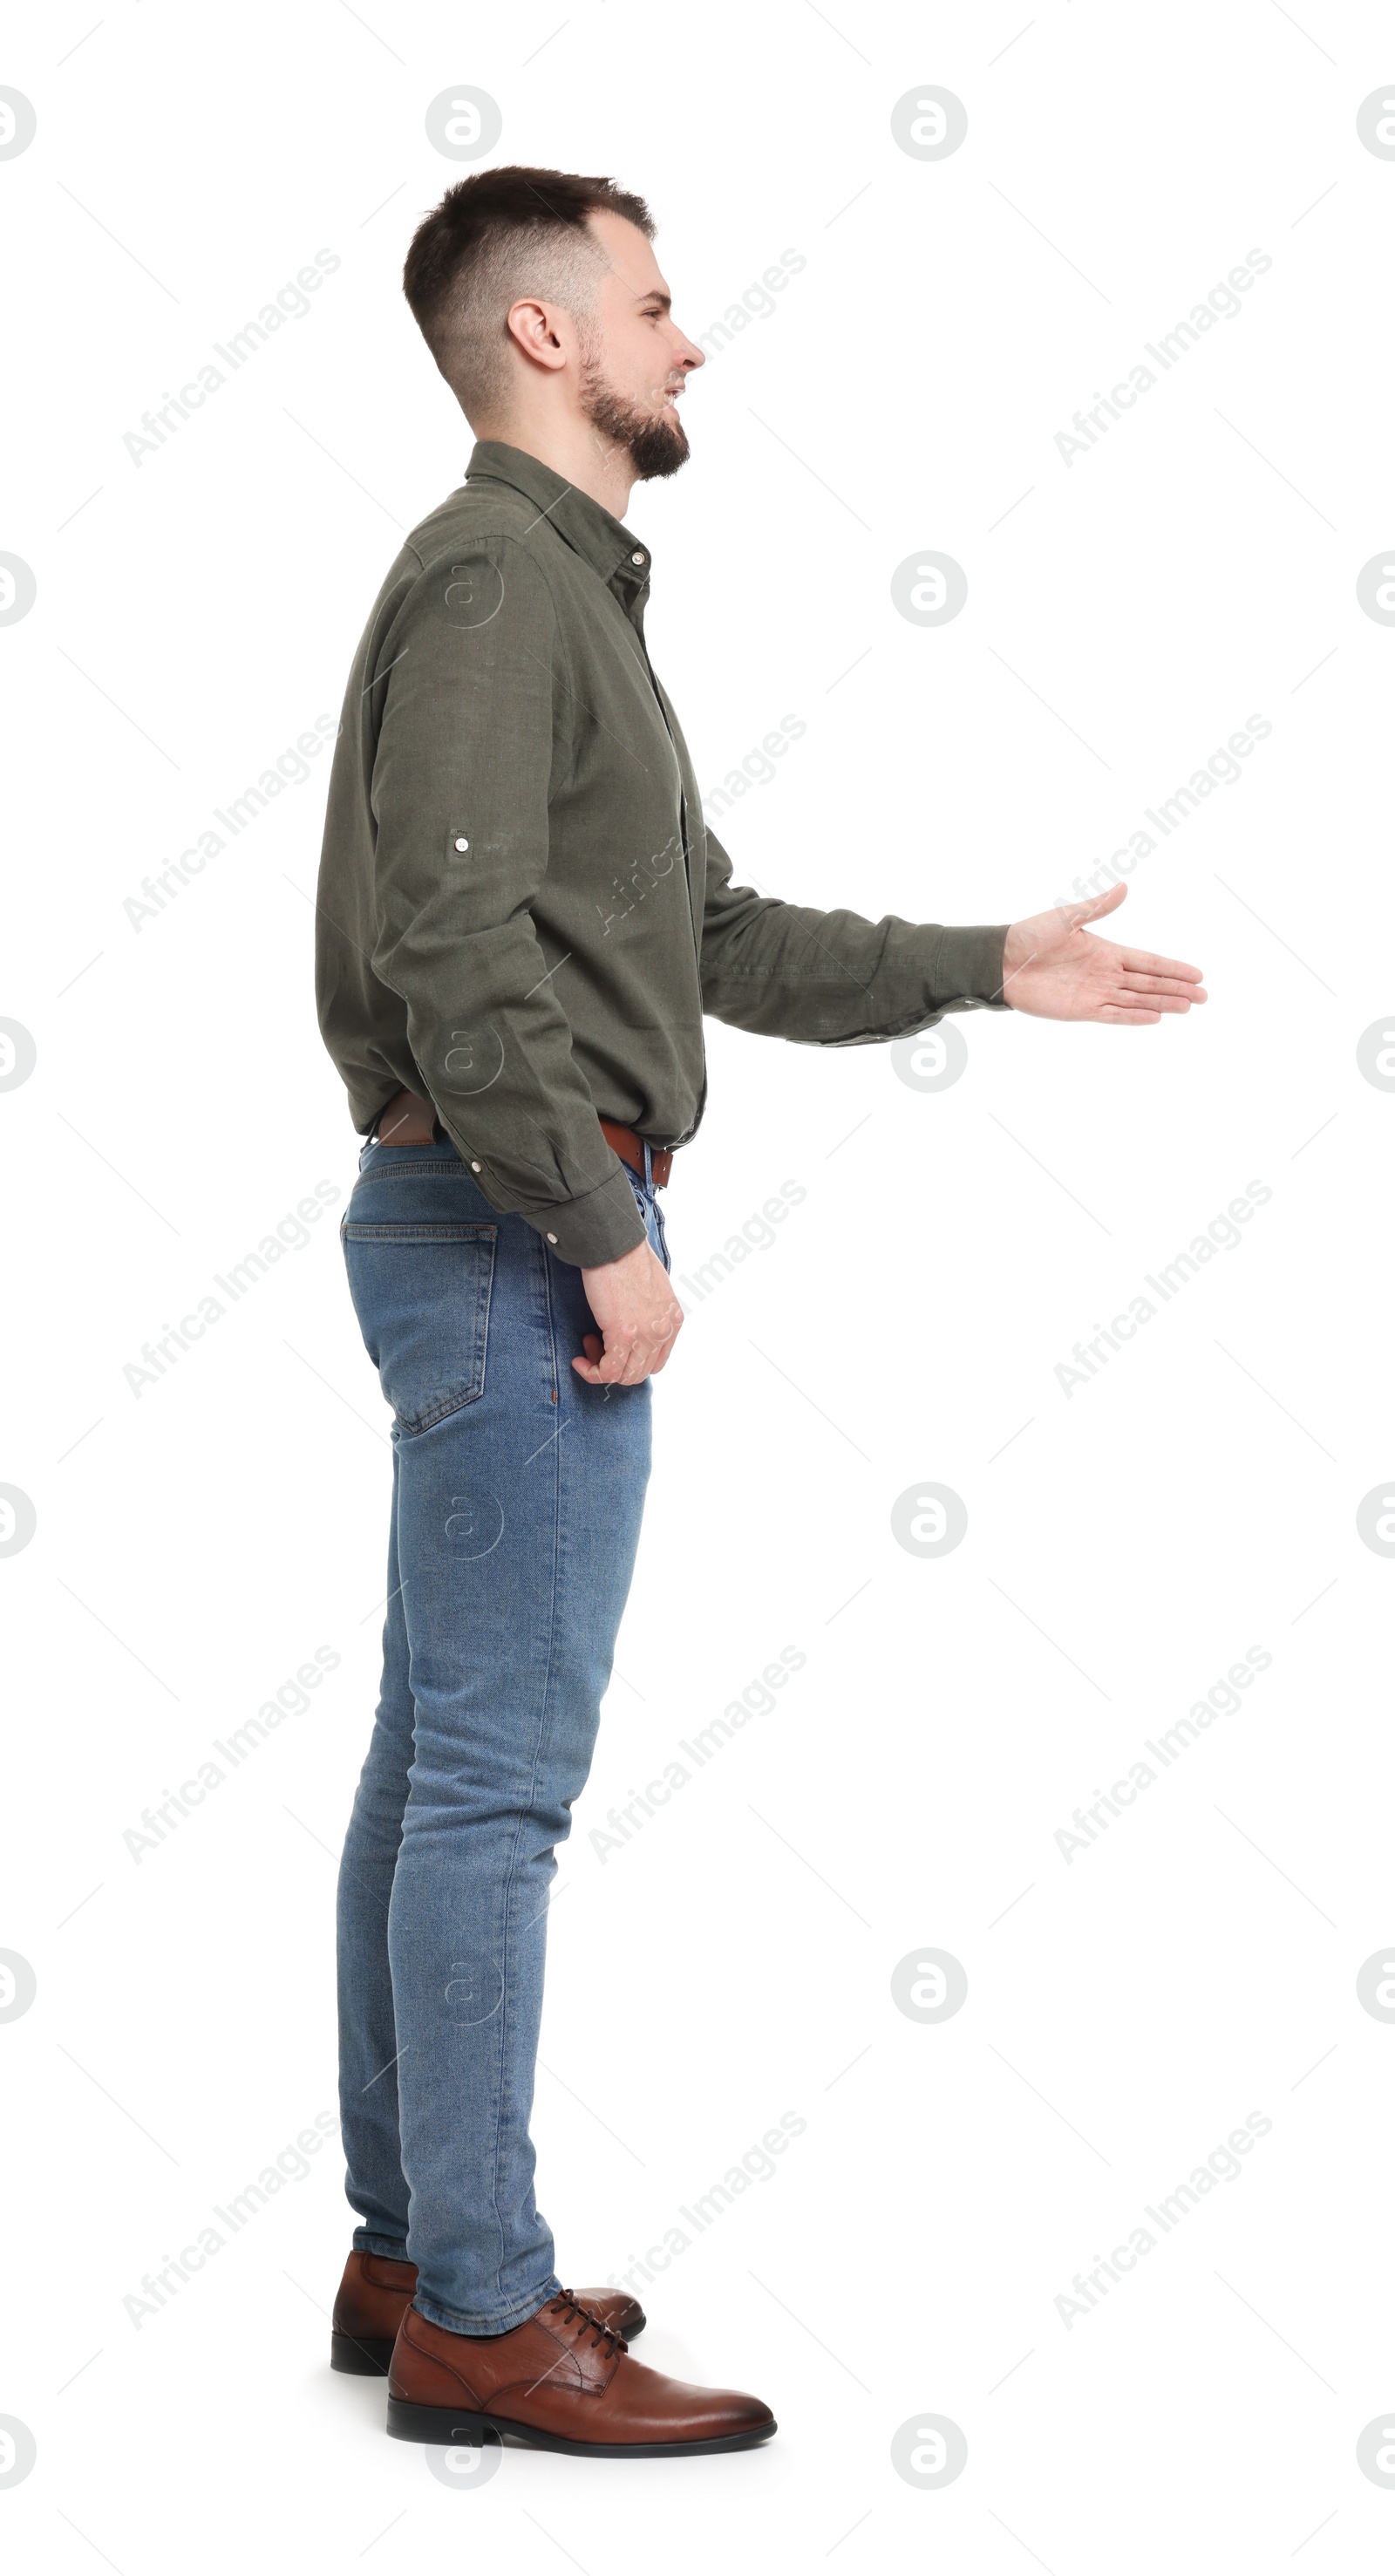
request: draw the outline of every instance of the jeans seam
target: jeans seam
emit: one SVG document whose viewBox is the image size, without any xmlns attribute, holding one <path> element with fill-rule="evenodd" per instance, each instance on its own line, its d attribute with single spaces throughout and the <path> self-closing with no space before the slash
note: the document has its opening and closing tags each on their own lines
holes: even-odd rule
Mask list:
<svg viewBox="0 0 1395 2576">
<path fill-rule="evenodd" d="M 404 1439 L 413 1439 L 430 1430 L 481 1398 L 486 1391 L 482 1382 L 467 1394 L 447 1400 L 438 1408 L 410 1421 L 398 1416 L 394 1417 L 397 1430 Z"/>
<path fill-rule="evenodd" d="M 504 2105 L 512 2097 L 511 2058 L 514 2036 L 509 2009 L 512 1941 L 512 1900 L 520 1845 L 526 1820 L 536 1803 L 541 1745 L 545 1739 L 556 1631 L 558 1526 L 560 1515 L 560 1454 L 554 1456 L 554 1500 L 552 1576 L 547 1615 L 547 1652 L 526 1797 L 520 1804 L 503 1882 L 501 1917 L 501 1969 L 502 1987 L 491 2202 L 500 2241 L 499 2278 L 507 2236 L 499 2203 Z M 553 1450 L 560 1453 L 560 1389 L 556 1327 L 549 1259 L 544 1246 L 537 1240 L 545 1331 L 550 1355 L 559 1416 Z"/>
</svg>

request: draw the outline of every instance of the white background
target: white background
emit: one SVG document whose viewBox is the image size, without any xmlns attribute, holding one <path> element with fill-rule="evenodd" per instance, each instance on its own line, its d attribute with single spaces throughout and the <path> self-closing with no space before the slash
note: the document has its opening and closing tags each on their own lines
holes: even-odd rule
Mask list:
<svg viewBox="0 0 1395 2576">
<path fill-rule="evenodd" d="M 1358 1072 L 1357 1039 L 1389 1007 L 1389 678 L 1395 635 L 1357 605 L 1357 573 L 1389 540 L 1391 166 L 1357 140 L 1357 106 L 1395 71 L 1386 9 L 1252 0 L 1139 11 L 1083 0 L 905 10 L 573 1 L 572 12 L 249 3 L 233 15 L 117 0 L 12 12 L 0 77 L 34 101 L 38 137 L 0 172 L 11 286 L 4 547 L 34 568 L 37 605 L 0 635 L 10 715 L 5 1013 L 34 1034 L 37 1070 L 6 1096 L 9 1396 L 0 1475 L 34 1500 L 38 1534 L 1 1566 L 14 1642 L 2 1945 L 33 1963 L 37 2001 L 0 2031 L 17 2125 L 1 2408 L 33 2429 L 38 2466 L 0 2500 L 27 2568 L 183 2569 L 614 2565 L 991 2570 L 1387 2567 L 1395 2500 L 1357 2468 L 1357 2435 L 1395 2401 L 1388 2171 L 1394 2031 L 1358 2004 L 1356 1972 L 1391 1934 L 1387 1607 L 1395 1568 L 1358 1538 L 1357 1505 L 1390 1472 L 1388 1096 Z M 650 197 L 679 320 L 703 333 L 787 247 L 808 264 L 691 387 L 692 465 L 630 512 L 655 561 L 650 647 L 713 787 L 788 712 L 808 731 L 718 825 L 741 876 L 803 900 L 946 921 L 1008 920 L 1070 891 L 1254 713 L 1271 735 L 1131 877 L 1127 935 L 1205 967 L 1209 1007 L 1147 1031 L 966 1018 L 963 1079 L 919 1093 L 881 1050 L 799 1051 L 711 1027 L 711 1109 L 666 1202 L 677 1271 L 691 1273 L 787 1178 L 807 1199 L 694 1313 L 656 1396 L 656 1478 L 593 1776 L 562 1859 L 538 2093 L 539 2186 L 566 2279 L 618 2275 L 787 2110 L 808 2124 L 786 2155 L 649 2286 L 643 2360 L 766 2395 L 781 2435 L 752 2455 L 630 2467 L 509 2452 L 487 2484 L 453 2494 L 382 2430 L 383 2385 L 329 2376 L 327 2317 L 349 2236 L 336 2143 L 139 2326 L 122 2302 L 333 2100 L 333 1871 L 374 1701 L 389 1473 L 386 1417 L 350 1311 L 331 1216 L 138 1397 L 122 1371 L 321 1179 L 348 1195 L 357 1149 L 312 1011 L 310 910 L 328 758 L 137 930 L 122 904 L 340 698 L 356 639 L 401 535 L 460 479 L 471 441 L 398 292 L 410 229 L 460 171 L 425 139 L 428 102 L 463 81 L 499 100 L 504 158 L 611 174 Z M 788 1643 L 805 1669 L 664 1811 L 602 1862 L 590 1832 Z M 122 1836 L 322 1644 L 342 1660 L 308 1705 L 138 1862 Z M 1067 467 L 1055 436 L 1255 248 L 1273 265 L 1134 410 Z M 1127 1347 L 1067 1396 L 1054 1370 L 1254 1179 L 1272 1199 Z M 139 465 L 122 440 L 324 246 L 341 266 L 265 347 Z M 1270 1668 L 1123 1816 L 1067 1862 L 1055 1835 L 1255 1644 Z M 1067 2326 L 1054 2303 L 1253 2111 L 1270 2133 L 1128 2276 Z M 927 547 L 965 567 L 967 608 L 933 630 L 897 616 L 891 574 Z M 896 1545 L 891 1506 L 927 1478 L 964 1497 L 968 1537 L 939 1561 Z M 938 164 L 896 147 L 891 108 L 927 81 L 965 101 L 968 140 Z M 938 2027 L 896 2009 L 892 1969 L 929 1944 L 963 1961 L 968 2002 Z M 923 2493 L 892 2467 L 892 2435 L 930 2411 L 963 2428 L 964 2474 Z"/>
</svg>

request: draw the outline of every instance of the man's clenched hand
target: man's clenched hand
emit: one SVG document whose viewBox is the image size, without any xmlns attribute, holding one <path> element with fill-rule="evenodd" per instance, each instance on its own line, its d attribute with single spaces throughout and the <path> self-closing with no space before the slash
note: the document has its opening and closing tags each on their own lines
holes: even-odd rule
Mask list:
<svg viewBox="0 0 1395 2576">
<path fill-rule="evenodd" d="M 583 1335 L 584 1357 L 573 1358 L 572 1367 L 592 1385 L 634 1385 L 659 1372 L 669 1356 L 684 1318 L 663 1266 L 646 1240 L 615 1261 L 581 1271 L 585 1293 L 601 1334 Z"/>
<path fill-rule="evenodd" d="M 1027 1014 L 1060 1020 L 1146 1025 L 1207 1000 L 1199 968 L 1113 944 L 1090 935 L 1084 925 L 1116 909 L 1129 890 L 1122 882 L 1094 901 L 1059 907 L 1011 926 L 1004 952 L 1004 998 L 1011 1006 Z"/>
</svg>

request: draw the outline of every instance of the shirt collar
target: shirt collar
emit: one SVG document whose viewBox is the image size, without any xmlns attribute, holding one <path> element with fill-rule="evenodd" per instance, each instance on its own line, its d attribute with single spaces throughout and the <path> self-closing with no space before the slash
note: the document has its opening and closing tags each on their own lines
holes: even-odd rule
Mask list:
<svg viewBox="0 0 1395 2576">
<path fill-rule="evenodd" d="M 651 566 L 650 550 L 605 509 L 534 456 L 500 441 L 486 440 L 475 444 L 467 470 L 467 481 L 487 479 L 506 483 L 525 495 L 571 547 L 629 602 L 647 587 Z"/>
</svg>

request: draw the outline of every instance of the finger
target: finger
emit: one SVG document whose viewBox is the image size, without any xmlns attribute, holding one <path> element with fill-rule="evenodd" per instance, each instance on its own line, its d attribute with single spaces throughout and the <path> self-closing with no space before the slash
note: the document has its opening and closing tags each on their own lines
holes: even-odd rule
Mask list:
<svg viewBox="0 0 1395 2576">
<path fill-rule="evenodd" d="M 684 1319 L 681 1308 L 676 1309 L 671 1323 L 636 1334 L 628 1343 L 618 1343 L 613 1335 L 603 1344 L 596 1334 L 583 1335 L 583 1346 L 588 1355 L 587 1361 L 573 1360 L 573 1367 L 592 1384 L 635 1385 L 656 1372 L 667 1356 Z"/>
<path fill-rule="evenodd" d="M 623 1366 L 617 1369 L 613 1382 L 625 1386 L 642 1384 L 654 1371 L 658 1354 L 666 1350 L 666 1344 L 657 1336 L 646 1334 L 631 1344 L 624 1356 Z"/>
<path fill-rule="evenodd" d="M 1209 998 L 1204 986 L 1185 984 L 1166 979 L 1126 976 L 1121 979 L 1119 990 L 1138 1000 L 1150 1003 L 1169 997 L 1180 999 L 1186 1006 L 1203 1003 Z"/>
<path fill-rule="evenodd" d="M 636 1384 L 659 1373 L 671 1353 L 676 1334 L 675 1328 L 659 1334 L 637 1348 L 633 1356 L 630 1370 L 626 1373 L 623 1383 Z"/>
<path fill-rule="evenodd" d="M 1182 992 L 1194 998 L 1205 991 L 1204 985 L 1176 974 L 1152 972 L 1117 964 L 1116 970 L 1125 984 L 1131 989 L 1148 990 L 1156 989 Z"/>
<path fill-rule="evenodd" d="M 1192 982 L 1201 982 L 1203 969 L 1147 952 L 1124 949 L 1117 952 L 1122 966 L 1132 972 L 1150 973 Z"/>
<path fill-rule="evenodd" d="M 572 1367 L 588 1384 L 608 1387 L 621 1381 L 633 1346 L 628 1344 L 619 1347 L 613 1340 L 606 1345 L 597 1335 L 588 1335 L 584 1337 L 588 1356 L 572 1358 Z"/>
<path fill-rule="evenodd" d="M 633 1360 L 634 1375 L 627 1378 L 626 1383 L 637 1383 L 657 1373 L 662 1368 L 672 1349 L 675 1332 L 665 1331 L 655 1335 L 637 1348 Z"/>
<path fill-rule="evenodd" d="M 1106 997 L 1111 1006 L 1137 1011 L 1143 1011 L 1155 1016 L 1186 1015 L 1192 1006 L 1192 995 L 1176 995 L 1160 991 L 1134 990 L 1125 984 L 1112 989 Z"/>
<path fill-rule="evenodd" d="M 1065 907 L 1072 926 L 1077 927 L 1102 917 L 1116 910 L 1126 897 L 1128 890 L 1126 883 L 1118 882 L 1102 895 L 1090 901 Z"/>
</svg>

